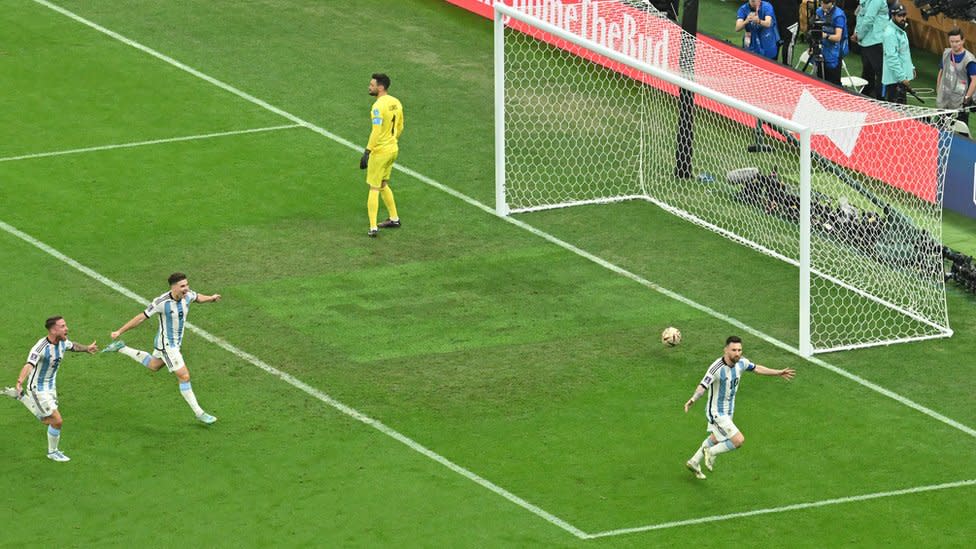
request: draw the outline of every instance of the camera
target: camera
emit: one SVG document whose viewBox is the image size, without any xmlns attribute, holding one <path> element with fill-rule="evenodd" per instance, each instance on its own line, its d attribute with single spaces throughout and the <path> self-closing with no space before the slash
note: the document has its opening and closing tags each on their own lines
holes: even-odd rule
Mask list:
<svg viewBox="0 0 976 549">
<path fill-rule="evenodd" d="M 818 17 L 815 14 L 810 17 L 808 24 L 808 39 L 812 45 L 820 46 L 825 34 L 824 28 L 827 23 L 825 20 Z"/>
<path fill-rule="evenodd" d="M 811 47 L 811 56 L 815 56 L 822 57 L 822 44 L 825 34 L 824 27 L 827 23 L 822 19 L 818 18 L 815 16 L 809 20 L 807 38 Z"/>
<path fill-rule="evenodd" d="M 945 274 L 945 280 L 953 282 L 969 292 L 976 293 L 976 265 L 972 257 L 961 253 L 944 246 L 942 249 L 944 261 L 947 265 L 948 270 Z"/>
<path fill-rule="evenodd" d="M 933 15 L 942 14 L 949 18 L 963 20 L 976 20 L 976 5 L 970 0 L 914 0 L 915 5 L 919 8 L 923 19 L 926 20 Z"/>
<path fill-rule="evenodd" d="M 810 46 L 810 53 L 806 65 L 801 69 L 805 72 L 811 63 L 816 67 L 816 73 L 819 78 L 824 79 L 824 64 L 823 47 L 822 43 L 827 33 L 826 28 L 828 23 L 824 16 L 828 15 L 821 10 L 822 16 L 817 15 L 817 10 L 822 7 L 823 0 L 816 0 L 806 3 L 807 9 L 806 15 L 808 23 L 807 28 L 806 38 Z M 828 3 L 836 5 L 836 1 Z"/>
</svg>

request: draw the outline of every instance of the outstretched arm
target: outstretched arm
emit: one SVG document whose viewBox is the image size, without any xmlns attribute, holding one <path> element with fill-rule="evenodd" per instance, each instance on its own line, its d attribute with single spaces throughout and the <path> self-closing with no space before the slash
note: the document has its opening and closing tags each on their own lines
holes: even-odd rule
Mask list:
<svg viewBox="0 0 976 549">
<path fill-rule="evenodd" d="M 118 338 L 124 333 L 129 330 L 139 325 L 143 322 L 148 318 L 144 313 L 139 313 L 129 321 L 117 330 L 112 332 L 111 336 L 113 340 Z"/>
<path fill-rule="evenodd" d="M 78 352 L 86 352 L 90 354 L 96 353 L 98 350 L 95 340 L 87 346 L 72 342 L 72 346 L 71 351 Z"/>
<path fill-rule="evenodd" d="M 199 303 L 218 302 L 221 298 L 221 294 L 206 295 L 197 293 L 196 301 Z"/>
<path fill-rule="evenodd" d="M 768 368 L 760 365 L 756 365 L 754 372 L 761 375 L 782 377 L 787 380 L 791 380 L 795 375 L 795 370 L 791 368 L 787 368 L 779 370 Z"/>
</svg>

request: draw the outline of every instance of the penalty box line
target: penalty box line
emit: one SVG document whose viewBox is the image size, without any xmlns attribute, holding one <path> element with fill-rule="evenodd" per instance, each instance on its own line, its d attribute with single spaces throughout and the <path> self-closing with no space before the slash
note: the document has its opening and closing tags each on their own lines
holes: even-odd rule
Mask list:
<svg viewBox="0 0 976 549">
<path fill-rule="evenodd" d="M 593 539 L 681 527 L 748 517 L 828 506 L 905 495 L 972 486 L 976 486 L 976 479 L 967 480 L 882 492 L 837 498 L 789 505 L 721 515 L 717 515 L 686 520 L 668 522 L 643 526 L 605 531 L 587 535 L 587 539 Z"/>
<path fill-rule="evenodd" d="M 976 438 L 976 430 L 876 384 L 816 357 L 806 357 L 795 348 L 736 319 L 661 286 L 550 234 L 511 216 L 501 216 L 492 208 L 444 184 L 400 164 L 395 164 L 393 168 L 491 215 L 523 229 L 611 271 L 740 329 L 800 358 L 837 374 L 969 435 Z M 310 122 L 157 51 L 45 0 L 32 0 L 36 3 L 58 12 L 73 20 L 201 79 L 238 97 L 263 108 L 357 152 L 361 152 L 361 146 Z"/>
<path fill-rule="evenodd" d="M 499 216 L 494 209 L 456 190 L 404 166 L 394 164 L 395 169 L 483 211 L 530 232 L 607 269 L 713 317 L 728 323 L 806 361 L 824 368 L 926 415 L 944 424 L 959 430 L 972 437 L 976 437 L 976 430 L 847 371 L 816 357 L 804 357 L 797 349 L 735 319 L 656 284 L 511 216 Z M 357 152 L 362 149 L 359 145 L 320 127 L 161 53 L 45 0 L 32 0 L 35 2 L 143 52 L 212 84 L 234 95 L 261 107 Z M 524 504 L 516 503 L 537 515 L 582 539 L 588 539 L 588 534 L 528 503 Z"/>
<path fill-rule="evenodd" d="M 287 383 L 346 415 L 371 427 L 405 445 L 411 449 L 532 513 L 581 539 L 586 539 L 586 533 L 565 521 L 435 452 L 381 422 L 366 415 L 293 376 L 270 365 L 256 356 L 237 347 L 226 340 L 188 322 L 185 327 L 209 342 Z M 45 243 L 22 231 L 0 220 L 0 229 L 42 251 L 115 291 L 141 304 L 149 303 L 149 300 L 77 261 Z"/>
<path fill-rule="evenodd" d="M 462 467 L 382 423 L 337 400 L 316 388 L 287 373 L 277 369 L 255 356 L 238 348 L 225 340 L 188 322 L 187 328 L 211 343 L 227 351 L 345 414 L 381 432 L 456 473 L 469 479 L 581 539 L 586 540 L 646 532 L 763 515 L 801 510 L 906 495 L 971 486 L 976 486 L 976 479 L 921 486 L 904 489 L 836 498 L 747 511 L 596 532 L 588 533 L 555 516 Z M 0 229 L 35 247 L 115 291 L 141 304 L 148 300 L 48 245 L 0 220 Z"/>
<path fill-rule="evenodd" d="M 460 475 L 468 479 L 580 539 L 585 539 L 587 534 L 580 529 L 505 489 L 460 466 L 378 421 L 367 416 L 294 377 L 272 367 L 256 357 L 237 348 L 223 340 L 188 323 L 188 327 L 206 339 L 347 415 L 368 425 Z M 350 148 L 359 150 L 357 145 L 285 111 L 122 35 L 86 19 L 66 9 L 45 0 L 32 0 L 39 4 L 125 44 L 146 53 L 265 109 L 275 113 L 301 126 L 308 128 Z M 0 229 L 18 237 L 104 284 L 141 303 L 147 300 L 30 236 L 0 220 Z"/>
<path fill-rule="evenodd" d="M 259 128 L 212 133 L 125 143 L 46 152 L 0 158 L 0 162 L 6 162 L 58 156 L 137 147 L 152 145 L 199 140 L 230 136 L 276 131 L 301 127 L 300 123 Z"/>
</svg>

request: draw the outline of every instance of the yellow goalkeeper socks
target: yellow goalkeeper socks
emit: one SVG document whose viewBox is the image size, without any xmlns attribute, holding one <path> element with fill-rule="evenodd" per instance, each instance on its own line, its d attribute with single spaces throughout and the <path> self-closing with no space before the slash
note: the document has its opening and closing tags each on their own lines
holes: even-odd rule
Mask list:
<svg viewBox="0 0 976 549">
<path fill-rule="evenodd" d="M 370 225 L 370 230 L 377 229 L 377 218 L 379 206 L 379 192 L 370 188 L 368 197 L 367 206 Z"/>
<path fill-rule="evenodd" d="M 389 213 L 390 219 L 395 220 L 399 219 L 396 208 L 394 197 L 392 190 L 388 185 L 382 189 L 381 194 L 385 205 Z"/>
</svg>

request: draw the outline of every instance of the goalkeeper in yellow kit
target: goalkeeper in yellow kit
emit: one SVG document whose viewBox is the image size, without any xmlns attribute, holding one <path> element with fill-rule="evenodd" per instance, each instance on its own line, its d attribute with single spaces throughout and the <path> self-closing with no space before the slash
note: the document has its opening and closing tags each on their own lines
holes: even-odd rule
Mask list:
<svg viewBox="0 0 976 549">
<path fill-rule="evenodd" d="M 393 193 L 389 185 L 389 180 L 393 166 L 398 154 L 398 140 L 404 128 L 403 111 L 400 101 L 387 93 L 391 80 L 386 74 L 378 73 L 372 75 L 369 85 L 369 94 L 377 98 L 371 108 L 370 114 L 372 129 L 367 146 L 360 162 L 360 169 L 367 169 L 366 183 L 370 186 L 367 204 L 370 227 L 368 233 L 368 237 L 376 237 L 380 228 L 400 228 L 400 222 L 397 212 Z M 380 195 L 389 213 L 389 218 L 377 225 L 377 218 Z"/>
</svg>

